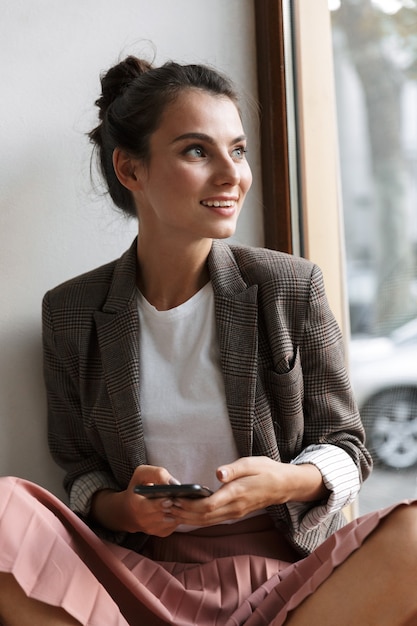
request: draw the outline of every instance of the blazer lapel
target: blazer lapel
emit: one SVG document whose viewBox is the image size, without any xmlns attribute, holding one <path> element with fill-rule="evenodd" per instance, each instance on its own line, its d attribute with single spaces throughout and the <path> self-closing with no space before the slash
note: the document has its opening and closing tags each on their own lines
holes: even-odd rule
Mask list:
<svg viewBox="0 0 417 626">
<path fill-rule="evenodd" d="M 146 461 L 146 456 L 142 424 L 140 418 L 139 367 L 138 317 L 135 294 L 136 278 L 136 239 L 131 247 L 117 262 L 112 282 L 106 302 L 102 310 L 95 313 L 95 319 L 98 339 L 107 391 L 113 411 L 116 427 L 125 447 L 123 453 L 127 452 L 128 461 L 135 466 Z M 115 449 L 115 456 L 120 456 L 123 452 Z"/>
<path fill-rule="evenodd" d="M 253 424 L 257 376 L 257 318 L 258 314 L 257 293 L 257 284 L 247 288 L 238 267 L 228 246 L 218 241 L 214 241 L 208 262 L 215 298 L 216 319 L 220 349 L 221 363 L 224 378 L 227 404 L 231 423 L 240 456 L 248 456 L 252 454 L 253 444 Z"/>
<path fill-rule="evenodd" d="M 208 262 L 215 298 L 216 321 L 227 404 L 231 423 L 240 456 L 250 456 L 253 450 L 253 424 L 257 383 L 257 354 L 258 350 L 257 321 L 258 316 L 257 285 L 247 286 L 228 245 L 214 240 Z M 140 410 L 138 318 L 135 295 L 136 275 L 136 239 L 131 247 L 117 263 L 107 300 L 102 310 L 94 313 L 107 391 L 113 411 L 116 427 L 125 447 L 129 463 L 137 464 L 147 463 Z M 119 449 L 114 456 L 122 454 Z"/>
</svg>

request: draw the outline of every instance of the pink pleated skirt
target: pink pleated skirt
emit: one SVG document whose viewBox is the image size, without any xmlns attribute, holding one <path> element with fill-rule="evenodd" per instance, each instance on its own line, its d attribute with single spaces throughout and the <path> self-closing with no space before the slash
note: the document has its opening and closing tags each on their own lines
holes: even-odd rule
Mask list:
<svg viewBox="0 0 417 626">
<path fill-rule="evenodd" d="M 295 608 L 319 586 L 365 539 L 393 507 L 358 518 L 334 534 L 309 556 L 300 560 L 266 516 L 229 525 L 185 533 L 175 533 L 167 539 L 150 538 L 142 554 L 101 540 L 57 498 L 37 485 L 18 478 L 0 478 L 0 571 L 12 573 L 27 595 L 55 606 L 60 606 L 85 626 L 278 626 L 284 623 L 289 611 Z"/>
</svg>

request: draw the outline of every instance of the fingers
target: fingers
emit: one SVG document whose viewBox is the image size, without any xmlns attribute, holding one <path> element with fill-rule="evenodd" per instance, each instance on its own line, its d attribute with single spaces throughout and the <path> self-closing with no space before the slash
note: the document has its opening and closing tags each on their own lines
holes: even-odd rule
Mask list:
<svg viewBox="0 0 417 626">
<path fill-rule="evenodd" d="M 133 474 L 131 481 L 131 485 L 140 484 L 179 484 L 179 481 L 168 472 L 168 470 L 162 467 L 147 465 L 142 465 L 137 467 Z"/>
<path fill-rule="evenodd" d="M 267 457 L 261 456 L 253 456 L 251 457 L 243 457 L 229 464 L 220 466 L 216 472 L 217 478 L 223 483 L 229 483 L 236 479 L 263 474 L 268 474 L 277 470 L 277 462 Z"/>
<path fill-rule="evenodd" d="M 135 501 L 135 517 L 137 526 L 136 530 L 139 530 L 148 534 L 159 536 L 166 536 L 170 534 L 175 530 L 179 523 L 172 514 L 174 504 L 172 500 L 167 498 L 150 499 L 137 494 L 131 494 Z"/>
<path fill-rule="evenodd" d="M 168 470 L 162 467 L 149 465 L 141 465 L 136 468 L 131 478 L 128 489 L 125 491 L 130 521 L 130 532 L 135 532 L 140 531 L 149 534 L 163 537 L 171 534 L 176 528 L 178 523 L 171 513 L 173 505 L 173 501 L 168 498 L 162 499 L 150 499 L 133 492 L 136 485 L 160 484 L 178 484 L 178 480 L 170 474 Z"/>
<path fill-rule="evenodd" d="M 252 461 L 254 457 L 243 457 L 227 465 L 223 465 L 217 469 L 216 473 L 218 480 L 225 484 L 237 479 L 238 478 L 249 475 L 255 473 L 254 470 Z"/>
</svg>

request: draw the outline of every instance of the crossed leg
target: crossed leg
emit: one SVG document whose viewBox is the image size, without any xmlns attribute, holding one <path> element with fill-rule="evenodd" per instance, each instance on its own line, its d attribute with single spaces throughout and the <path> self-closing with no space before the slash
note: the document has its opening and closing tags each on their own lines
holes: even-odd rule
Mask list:
<svg viewBox="0 0 417 626">
<path fill-rule="evenodd" d="M 289 615 L 285 622 L 285 626 L 310 626 L 314 625 L 327 626 L 349 626 L 356 624 L 363 626 L 415 626 L 417 622 L 417 597 L 416 592 L 417 570 L 417 505 L 400 506 L 384 519 L 359 549 L 340 565 L 320 587 Z"/>
<path fill-rule="evenodd" d="M 417 622 L 417 597 L 415 590 L 417 575 L 417 504 L 399 507 L 382 520 L 379 525 L 360 547 L 323 582 L 320 587 L 287 617 L 284 626 L 350 626 L 354 624 L 365 626 L 415 626 Z M 4 626 L 81 626 L 79 622 L 62 609 L 28 598 L 11 574 L 0 573 L 0 622 Z"/>
<path fill-rule="evenodd" d="M 0 623 L 4 626 L 80 626 L 80 622 L 76 620 L 61 608 L 51 606 L 27 597 L 23 590 L 18 584 L 12 574 L 0 573 Z"/>
</svg>

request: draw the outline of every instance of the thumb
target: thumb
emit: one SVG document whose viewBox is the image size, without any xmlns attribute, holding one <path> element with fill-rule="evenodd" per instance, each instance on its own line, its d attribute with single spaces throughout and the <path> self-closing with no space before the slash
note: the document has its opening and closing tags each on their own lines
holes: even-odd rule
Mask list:
<svg viewBox="0 0 417 626">
<path fill-rule="evenodd" d="M 229 464 L 220 466 L 216 471 L 216 475 L 219 481 L 223 483 L 227 483 L 232 481 L 240 477 L 248 474 L 248 462 L 247 458 L 241 458 L 234 462 Z"/>
<path fill-rule="evenodd" d="M 156 466 L 142 465 L 137 467 L 130 482 L 142 484 L 177 484 L 180 482 L 165 468 Z"/>
</svg>

